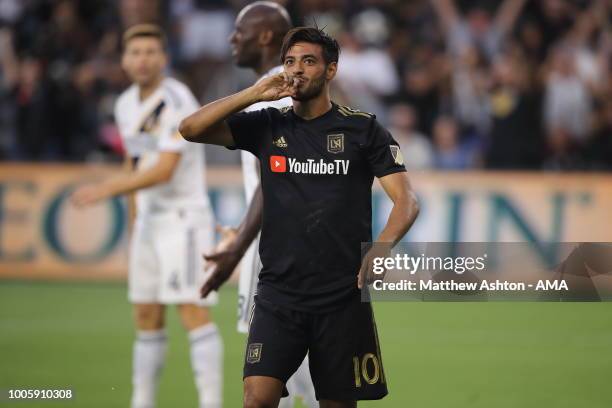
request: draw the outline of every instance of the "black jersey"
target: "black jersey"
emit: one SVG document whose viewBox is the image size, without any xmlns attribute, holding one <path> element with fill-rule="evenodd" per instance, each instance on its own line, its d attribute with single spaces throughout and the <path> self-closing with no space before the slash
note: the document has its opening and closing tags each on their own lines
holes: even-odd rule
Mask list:
<svg viewBox="0 0 612 408">
<path fill-rule="evenodd" d="M 357 279 L 361 258 L 361 243 L 371 241 L 372 198 L 371 191 L 374 176 L 381 177 L 405 170 L 398 144 L 372 115 L 333 104 L 329 112 L 311 120 L 304 120 L 294 113 L 292 108 L 277 109 L 273 108 L 234 114 L 227 121 L 236 145 L 232 147 L 249 151 L 259 158 L 264 205 L 262 230 L 259 251 L 263 267 L 260 273 L 257 293 L 261 298 L 296 310 L 315 311 L 330 310 L 357 292 Z"/>
</svg>

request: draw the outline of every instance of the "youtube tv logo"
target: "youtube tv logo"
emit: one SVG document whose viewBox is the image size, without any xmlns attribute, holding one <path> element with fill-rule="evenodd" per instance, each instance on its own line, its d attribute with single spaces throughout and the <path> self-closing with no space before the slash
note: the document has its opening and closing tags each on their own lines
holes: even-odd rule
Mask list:
<svg viewBox="0 0 612 408">
<path fill-rule="evenodd" d="M 272 172 L 282 173 L 286 172 L 286 157 L 284 156 L 270 156 L 270 168 Z"/>
<path fill-rule="evenodd" d="M 310 158 L 303 161 L 299 161 L 295 158 L 288 158 L 284 156 L 278 156 L 274 155 L 270 157 L 270 168 L 272 172 L 277 173 L 307 174 L 310 175 L 348 175 L 350 160 L 345 160 L 339 159 L 328 162 L 321 158 L 318 161 Z"/>
</svg>

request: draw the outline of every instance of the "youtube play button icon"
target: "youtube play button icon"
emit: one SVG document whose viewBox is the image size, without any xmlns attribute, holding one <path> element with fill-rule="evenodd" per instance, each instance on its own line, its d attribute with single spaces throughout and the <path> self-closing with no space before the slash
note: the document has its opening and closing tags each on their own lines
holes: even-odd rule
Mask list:
<svg viewBox="0 0 612 408">
<path fill-rule="evenodd" d="M 282 173 L 286 172 L 286 157 L 284 156 L 270 156 L 270 168 L 272 172 Z"/>
</svg>

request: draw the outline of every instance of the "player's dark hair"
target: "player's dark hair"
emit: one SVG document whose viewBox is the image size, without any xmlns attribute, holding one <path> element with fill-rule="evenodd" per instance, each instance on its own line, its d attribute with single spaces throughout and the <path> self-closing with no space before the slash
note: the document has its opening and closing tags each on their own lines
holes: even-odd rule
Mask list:
<svg viewBox="0 0 612 408">
<path fill-rule="evenodd" d="M 284 37 L 281 49 L 281 64 L 283 64 L 285 59 L 286 54 L 293 45 L 299 42 L 303 42 L 320 45 L 322 48 L 322 52 L 325 63 L 338 62 L 340 52 L 340 48 L 338 42 L 327 34 L 321 29 L 314 27 L 297 27 L 290 30 Z"/>
<path fill-rule="evenodd" d="M 124 33 L 122 38 L 122 42 L 124 49 L 129 41 L 136 38 L 147 37 L 158 39 L 162 45 L 162 49 L 166 50 L 167 46 L 167 38 L 163 30 L 158 26 L 154 24 L 137 24 L 127 29 Z"/>
</svg>

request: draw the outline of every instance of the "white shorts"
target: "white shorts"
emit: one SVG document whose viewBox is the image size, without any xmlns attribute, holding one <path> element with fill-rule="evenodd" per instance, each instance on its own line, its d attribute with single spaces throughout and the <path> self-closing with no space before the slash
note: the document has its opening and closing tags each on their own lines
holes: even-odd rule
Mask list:
<svg viewBox="0 0 612 408">
<path fill-rule="evenodd" d="M 258 234 L 247 250 L 241 261 L 238 294 L 238 319 L 237 330 L 241 333 L 248 333 L 249 323 L 252 309 L 254 305 L 254 298 L 258 282 L 259 273 L 262 267 L 259 252 L 259 248 L 260 234 Z"/>
<path fill-rule="evenodd" d="M 184 304 L 195 304 L 203 306 L 210 306 L 217 303 L 217 293 L 213 293 L 204 299 L 200 299 L 199 291 L 203 283 L 208 277 L 203 268 L 202 254 L 213 248 L 214 241 L 213 220 L 210 211 L 200 210 L 174 210 L 144 216 L 136 219 L 130 248 L 128 294 L 131 303 Z"/>
</svg>

